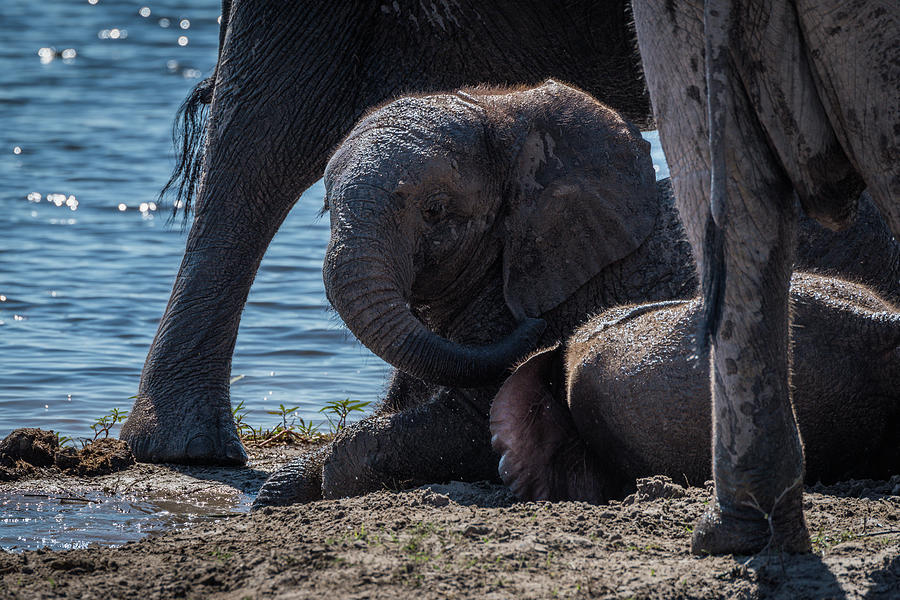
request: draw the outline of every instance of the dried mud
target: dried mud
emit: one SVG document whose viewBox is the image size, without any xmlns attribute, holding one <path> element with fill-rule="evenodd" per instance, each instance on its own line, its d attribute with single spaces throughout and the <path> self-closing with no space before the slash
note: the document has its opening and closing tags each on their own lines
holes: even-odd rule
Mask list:
<svg viewBox="0 0 900 600">
<path fill-rule="evenodd" d="M 210 520 L 118 547 L 92 547 L 83 550 L 0 553 L 0 598 L 419 598 L 898 598 L 900 588 L 900 475 L 888 481 L 854 481 L 809 488 L 805 496 L 806 513 L 816 552 L 802 557 L 769 553 L 755 556 L 693 557 L 688 552 L 691 525 L 708 505 L 708 489 L 684 488 L 658 477 L 642 483 L 634 496 L 602 507 L 570 502 L 519 503 L 501 486 L 485 483 L 449 483 L 274 509 Z M 105 490 L 110 493 L 126 488 L 152 497 L 221 498 L 255 490 L 268 472 L 302 451 L 292 447 L 251 452 L 251 467 L 236 469 L 139 465 L 99 478 L 64 477 L 56 473 L 0 486 L 0 495 L 11 489 Z"/>
</svg>

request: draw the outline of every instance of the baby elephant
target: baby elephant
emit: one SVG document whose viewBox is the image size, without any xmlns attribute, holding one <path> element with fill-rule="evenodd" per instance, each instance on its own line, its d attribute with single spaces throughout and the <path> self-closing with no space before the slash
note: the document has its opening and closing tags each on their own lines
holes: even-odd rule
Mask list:
<svg viewBox="0 0 900 600">
<path fill-rule="evenodd" d="M 630 493 L 636 478 L 658 474 L 699 485 L 711 475 L 709 363 L 692 356 L 701 304 L 696 300 L 647 304 L 607 310 L 577 330 L 567 344 L 565 353 L 556 350 L 539 353 L 523 363 L 501 388 L 491 408 L 492 447 L 501 455 L 500 476 L 518 497 L 527 500 L 579 500 L 598 503 Z M 806 482 L 839 480 L 848 476 L 882 478 L 900 472 L 900 313 L 864 286 L 799 272 L 792 279 L 793 331 L 793 402 L 806 453 Z"/>
</svg>

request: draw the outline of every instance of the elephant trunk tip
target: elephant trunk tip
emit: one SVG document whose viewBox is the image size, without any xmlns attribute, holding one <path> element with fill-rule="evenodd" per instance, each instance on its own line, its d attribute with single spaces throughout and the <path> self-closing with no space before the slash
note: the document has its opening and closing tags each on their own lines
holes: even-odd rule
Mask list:
<svg viewBox="0 0 900 600">
<path fill-rule="evenodd" d="M 425 352 L 429 355 L 428 359 L 411 363 L 416 367 L 409 371 L 411 375 L 442 385 L 461 387 L 477 387 L 496 383 L 505 378 L 513 368 L 522 362 L 535 350 L 547 324 L 543 319 L 526 318 L 507 336 L 494 344 L 479 347 L 461 346 L 433 335 L 428 335 L 425 341 Z M 440 349 L 435 349 L 430 345 L 438 342 Z M 410 344 L 406 347 L 415 348 L 415 344 Z"/>
</svg>

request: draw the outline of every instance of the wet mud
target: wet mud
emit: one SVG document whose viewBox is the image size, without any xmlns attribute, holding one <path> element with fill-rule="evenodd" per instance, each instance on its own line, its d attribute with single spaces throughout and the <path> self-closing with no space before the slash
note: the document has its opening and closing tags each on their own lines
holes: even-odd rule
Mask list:
<svg viewBox="0 0 900 600">
<path fill-rule="evenodd" d="M 118 547 L 91 546 L 67 551 L 0 552 L 0 598 L 322 598 L 508 598 L 895 598 L 900 585 L 900 474 L 886 481 L 853 481 L 808 487 L 803 500 L 815 553 L 798 556 L 770 553 L 753 556 L 693 557 L 688 553 L 692 524 L 709 505 L 709 488 L 686 488 L 661 477 L 638 481 L 636 494 L 601 507 L 575 502 L 518 502 L 503 486 L 487 483 L 442 483 L 409 490 L 386 490 L 364 496 L 246 512 L 247 504 L 268 473 L 308 448 L 251 449 L 250 465 L 242 468 L 212 468 L 138 464 L 100 477 L 80 477 L 47 470 L 43 475 L 0 484 L 0 497 L 13 489 L 64 493 L 133 493 L 145 498 L 179 498 L 187 504 L 228 507 L 210 517 Z"/>
</svg>

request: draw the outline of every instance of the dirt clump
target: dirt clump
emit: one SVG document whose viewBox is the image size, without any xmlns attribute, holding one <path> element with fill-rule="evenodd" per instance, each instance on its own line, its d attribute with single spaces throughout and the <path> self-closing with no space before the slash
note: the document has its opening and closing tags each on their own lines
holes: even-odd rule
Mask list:
<svg viewBox="0 0 900 600">
<path fill-rule="evenodd" d="M 10 481 L 32 474 L 38 467 L 47 467 L 53 465 L 55 454 L 58 449 L 58 441 L 55 433 L 33 428 L 21 428 L 15 430 L 0 442 L 0 481 Z"/>
<path fill-rule="evenodd" d="M 113 438 L 97 439 L 78 450 L 72 447 L 61 447 L 55 432 L 32 428 L 21 428 L 15 430 L 0 442 L 0 481 L 11 481 L 39 475 L 41 470 L 57 469 L 65 474 L 87 477 L 103 475 L 123 470 L 136 463 L 134 457 L 127 443 Z"/>
<path fill-rule="evenodd" d="M 73 448 L 63 448 L 58 451 L 55 457 L 55 465 L 67 474 L 88 477 L 103 475 L 123 470 L 134 464 L 135 460 L 130 448 L 126 442 L 111 437 L 97 440 L 78 451 Z"/>
</svg>

